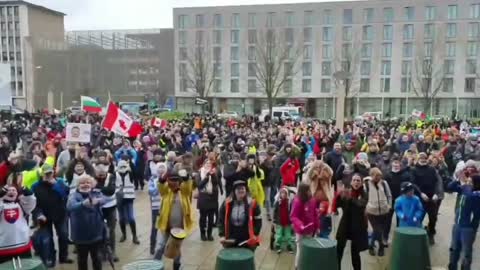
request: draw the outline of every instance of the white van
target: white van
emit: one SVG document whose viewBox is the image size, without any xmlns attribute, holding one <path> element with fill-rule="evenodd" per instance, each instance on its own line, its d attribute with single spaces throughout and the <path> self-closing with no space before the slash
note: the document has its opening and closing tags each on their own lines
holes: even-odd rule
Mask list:
<svg viewBox="0 0 480 270">
<path fill-rule="evenodd" d="M 283 110 L 273 109 L 272 107 L 272 113 L 271 118 L 273 121 L 277 121 L 281 119 L 284 120 L 293 118 L 287 110 Z M 266 110 L 262 110 L 260 115 L 259 116 L 259 120 L 260 122 L 264 122 L 265 121 L 265 117 L 268 116 L 269 112 L 269 111 L 267 108 Z"/>
</svg>

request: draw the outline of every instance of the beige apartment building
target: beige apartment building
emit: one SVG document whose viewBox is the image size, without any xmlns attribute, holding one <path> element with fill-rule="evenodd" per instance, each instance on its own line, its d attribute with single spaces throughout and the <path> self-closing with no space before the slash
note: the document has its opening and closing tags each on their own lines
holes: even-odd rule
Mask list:
<svg viewBox="0 0 480 270">
<path fill-rule="evenodd" d="M 370 0 L 366 1 L 265 5 L 180 8 L 174 9 L 175 51 L 175 93 L 178 109 L 185 111 L 200 111 L 199 106 L 194 104 L 198 93 L 186 77 L 192 72 L 192 48 L 204 47 L 214 70 L 214 80 L 208 98 L 214 111 L 236 111 L 240 113 L 257 113 L 266 106 L 267 102 L 255 71 L 255 51 L 259 45 L 258 40 L 267 33 L 274 33 L 278 45 L 301 49 L 298 58 L 285 60 L 290 70 L 293 61 L 297 71 L 288 77 L 278 95 L 278 102 L 304 106 L 307 115 L 324 118 L 334 117 L 339 87 L 345 87 L 332 75 L 341 70 L 347 70 L 351 81 L 346 103 L 348 117 L 368 112 L 382 111 L 384 115 L 395 115 L 410 114 L 413 109 L 426 110 L 432 115 L 453 115 L 476 117 L 480 116 L 480 60 L 480 0 Z"/>
</svg>

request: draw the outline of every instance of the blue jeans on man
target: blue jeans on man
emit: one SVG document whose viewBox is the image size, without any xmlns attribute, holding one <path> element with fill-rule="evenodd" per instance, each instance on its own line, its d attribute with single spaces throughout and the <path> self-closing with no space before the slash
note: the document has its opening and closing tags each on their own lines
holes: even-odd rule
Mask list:
<svg viewBox="0 0 480 270">
<path fill-rule="evenodd" d="M 157 248 L 154 257 L 155 260 L 162 260 L 166 245 L 170 236 L 171 235 L 167 232 L 160 232 L 158 235 L 157 244 Z M 180 255 L 174 259 L 173 264 L 173 269 L 175 270 L 179 270 L 181 265 L 181 255 Z"/>
<path fill-rule="evenodd" d="M 450 248 L 450 259 L 448 267 L 449 270 L 457 270 L 458 262 L 460 258 L 463 251 L 463 258 L 461 264 L 461 270 L 471 270 L 472 256 L 473 248 L 473 244 L 475 240 L 476 233 L 473 228 L 469 228 L 467 227 L 463 228 L 456 224 L 452 227 L 452 238 Z"/>
</svg>

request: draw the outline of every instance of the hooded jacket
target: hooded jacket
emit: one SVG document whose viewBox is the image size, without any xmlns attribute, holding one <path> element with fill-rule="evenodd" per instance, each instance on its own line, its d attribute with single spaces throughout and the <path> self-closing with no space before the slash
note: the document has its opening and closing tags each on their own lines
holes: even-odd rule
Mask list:
<svg viewBox="0 0 480 270">
<path fill-rule="evenodd" d="M 399 226 L 402 227 L 422 227 L 422 221 L 424 217 L 425 213 L 423 206 L 418 196 L 409 197 L 404 194 L 396 199 L 395 204 L 395 210 L 396 214 L 400 221 Z"/>
<path fill-rule="evenodd" d="M 455 210 L 455 224 L 459 225 L 462 228 L 472 228 L 476 233 L 479 227 L 480 217 L 480 191 L 473 191 L 472 186 L 468 185 L 463 185 L 458 181 L 452 181 L 448 186 L 449 190 L 456 192 L 460 195 L 459 200 L 458 206 Z"/>
</svg>

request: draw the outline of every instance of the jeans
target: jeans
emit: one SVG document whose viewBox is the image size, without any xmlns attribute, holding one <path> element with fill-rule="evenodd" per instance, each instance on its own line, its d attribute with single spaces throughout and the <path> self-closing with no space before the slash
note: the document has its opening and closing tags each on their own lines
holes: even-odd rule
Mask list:
<svg viewBox="0 0 480 270">
<path fill-rule="evenodd" d="M 379 242 L 379 248 L 383 249 L 384 248 L 383 237 L 388 216 L 388 214 L 380 215 L 374 215 L 368 214 L 367 216 L 370 223 L 372 227 L 373 231 L 372 240 L 371 238 L 370 248 L 373 248 L 375 244 L 375 240 Z"/>
<path fill-rule="evenodd" d="M 318 237 L 326 239 L 328 239 L 331 233 L 332 229 L 332 217 L 330 216 L 324 216 L 320 217 L 320 222 L 321 226 L 320 227 L 321 229 L 318 235 Z"/>
<path fill-rule="evenodd" d="M 295 264 L 295 269 L 299 268 L 298 267 L 300 257 L 301 249 L 301 242 L 303 238 L 307 238 L 312 237 L 307 235 L 296 234 L 296 247 Z"/>
<path fill-rule="evenodd" d="M 203 236 L 206 232 L 209 237 L 212 233 L 214 222 L 214 218 L 215 212 L 218 210 L 214 209 L 206 209 L 204 210 L 200 210 L 199 227 L 201 233 Z"/>
<path fill-rule="evenodd" d="M 396 219 L 396 226 L 398 227 L 400 222 L 397 215 L 395 215 L 394 211 L 392 208 L 388 214 L 387 213 L 385 228 L 383 235 L 383 238 L 386 244 L 388 241 L 391 229 L 392 223 L 392 219 L 394 215 Z"/>
<path fill-rule="evenodd" d="M 159 209 L 152 209 L 151 214 L 152 212 L 152 223 L 150 237 L 150 247 L 153 248 L 156 246 L 157 232 L 156 224 L 159 213 Z"/>
<path fill-rule="evenodd" d="M 293 238 L 292 230 L 291 226 L 286 226 L 276 225 L 275 234 L 275 248 L 278 249 L 282 249 L 282 246 L 285 245 L 292 250 L 294 250 L 293 249 L 295 245 Z"/>
<path fill-rule="evenodd" d="M 429 221 L 427 227 L 427 232 L 430 237 L 435 235 L 436 233 L 436 226 L 438 214 L 439 207 L 438 202 L 430 200 L 426 202 L 424 200 L 423 202 L 423 206 L 428 217 Z"/>
<path fill-rule="evenodd" d="M 109 237 L 107 241 L 114 255 L 115 253 L 115 241 L 116 239 L 115 234 L 116 222 L 117 224 L 116 206 L 108 208 L 103 208 L 102 210 L 105 221 L 106 219 L 108 230 L 108 235 Z"/>
<path fill-rule="evenodd" d="M 60 261 L 64 261 L 68 259 L 68 233 L 67 218 L 64 219 L 60 221 L 56 221 L 52 222 L 47 220 L 47 225 L 46 225 L 51 235 L 53 236 L 53 227 L 54 227 L 57 234 L 58 241 L 59 255 L 59 259 Z M 52 240 L 50 250 L 55 250 L 54 244 Z"/>
<path fill-rule="evenodd" d="M 87 244 L 80 244 L 76 245 L 77 249 L 77 262 L 78 270 L 88 270 L 88 257 L 89 253 L 92 261 L 92 269 L 95 270 L 101 270 L 102 268 L 102 263 L 100 257 L 100 251 L 102 246 L 102 242 L 95 242 L 97 243 Z"/>
<path fill-rule="evenodd" d="M 474 243 L 476 234 L 473 228 L 462 228 L 455 224 L 452 229 L 452 238 L 450 248 L 450 261 L 448 267 L 449 270 L 457 270 L 457 265 L 461 255 L 463 250 L 464 256 L 461 265 L 463 270 L 470 270 L 472 261 L 473 243 Z"/>
<path fill-rule="evenodd" d="M 163 255 L 165 250 L 166 245 L 170 236 L 171 235 L 167 232 L 161 232 L 158 234 L 157 245 L 157 249 L 155 253 L 154 258 L 156 260 L 162 260 Z M 174 259 L 174 265 L 180 265 L 181 263 L 181 255 L 180 255 Z"/>
<path fill-rule="evenodd" d="M 271 198 L 271 187 L 266 186 L 265 188 L 264 186 L 265 196 L 265 207 L 267 215 L 267 218 L 271 219 L 271 205 L 272 207 Z"/>
<path fill-rule="evenodd" d="M 134 200 L 132 199 L 123 199 L 121 203 L 117 205 L 118 215 L 119 213 L 119 222 L 123 224 L 130 223 L 134 223 L 135 221 L 134 215 L 133 204 Z"/>
<path fill-rule="evenodd" d="M 360 251 L 355 243 L 356 242 L 351 241 L 351 258 L 353 269 L 354 270 L 361 270 L 361 262 Z M 346 245 L 347 239 L 342 239 L 337 241 L 337 254 L 338 266 L 339 266 L 338 270 L 341 270 L 341 263 L 343 256 L 344 250 Z"/>
</svg>

